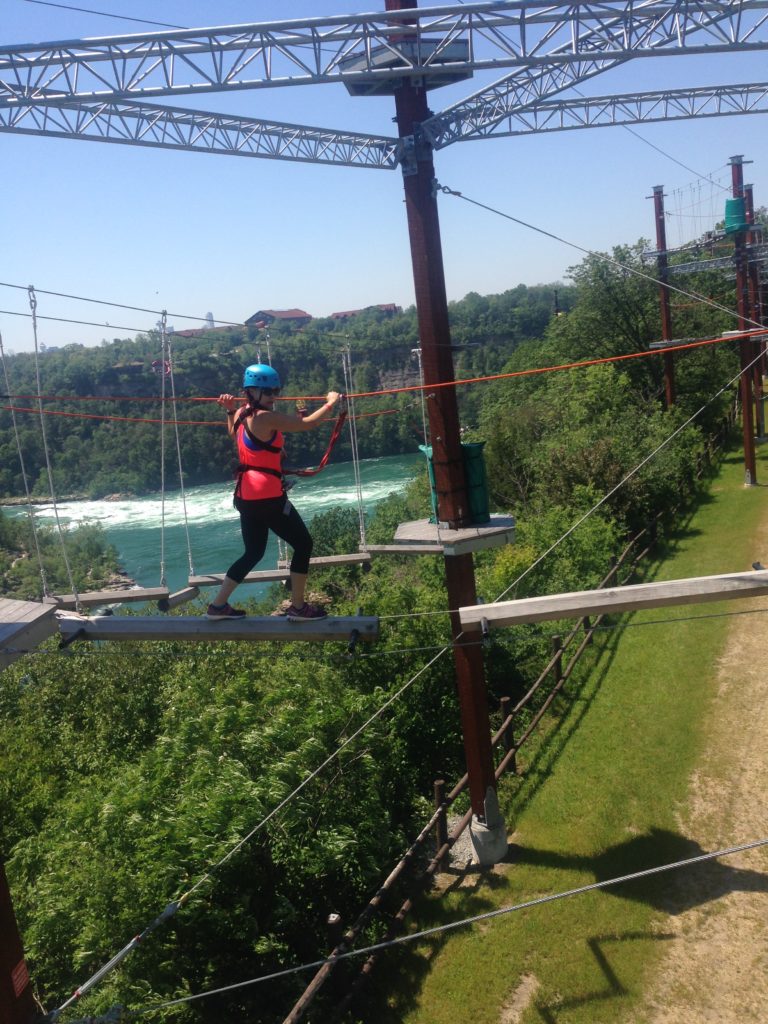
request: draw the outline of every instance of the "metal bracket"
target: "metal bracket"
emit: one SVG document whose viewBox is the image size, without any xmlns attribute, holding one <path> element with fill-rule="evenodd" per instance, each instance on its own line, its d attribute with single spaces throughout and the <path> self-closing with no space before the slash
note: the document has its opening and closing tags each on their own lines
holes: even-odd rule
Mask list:
<svg viewBox="0 0 768 1024">
<path fill-rule="evenodd" d="M 62 651 L 66 650 L 74 642 L 85 638 L 86 632 L 85 628 L 81 627 L 69 636 L 61 638 L 58 645 L 58 649 Z"/>
<path fill-rule="evenodd" d="M 419 128 L 414 134 L 401 137 L 398 141 L 396 156 L 404 177 L 413 176 L 418 173 L 418 161 L 428 159 L 432 146 Z"/>
<path fill-rule="evenodd" d="M 490 646 L 491 640 L 490 634 L 489 625 L 487 618 L 483 617 L 480 622 L 481 628 L 482 641 L 485 646 Z"/>
<path fill-rule="evenodd" d="M 347 647 L 347 655 L 354 658 L 357 644 L 360 635 L 358 629 L 353 629 L 351 632 L 349 641 Z"/>
</svg>

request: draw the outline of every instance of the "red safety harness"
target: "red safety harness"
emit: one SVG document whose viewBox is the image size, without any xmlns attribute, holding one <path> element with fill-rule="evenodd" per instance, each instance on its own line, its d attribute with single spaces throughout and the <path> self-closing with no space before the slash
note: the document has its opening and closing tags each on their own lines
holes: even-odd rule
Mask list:
<svg viewBox="0 0 768 1024">
<path fill-rule="evenodd" d="M 346 404 L 342 396 L 342 407 L 336 420 L 326 450 L 317 466 L 313 468 L 297 469 L 284 468 L 280 471 L 269 467 L 248 465 L 240 462 L 236 469 L 236 479 L 235 498 L 240 495 L 243 474 L 247 472 L 259 472 L 274 476 L 282 479 L 286 476 L 311 477 L 322 471 L 327 464 L 333 449 L 339 438 L 348 415 Z M 258 446 L 260 450 L 274 454 L 282 452 L 282 448 L 260 440 L 252 433 L 244 421 L 251 411 L 247 405 L 238 414 L 235 420 L 235 431 L 242 423 L 247 434 Z M 274 440 L 278 431 L 274 431 L 270 440 Z"/>
</svg>

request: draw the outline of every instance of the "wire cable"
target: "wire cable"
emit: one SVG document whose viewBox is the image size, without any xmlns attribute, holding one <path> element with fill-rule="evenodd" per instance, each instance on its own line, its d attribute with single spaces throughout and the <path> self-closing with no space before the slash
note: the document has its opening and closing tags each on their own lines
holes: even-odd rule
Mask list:
<svg viewBox="0 0 768 1024">
<path fill-rule="evenodd" d="M 202 317 L 154 309 L 135 305 L 83 296 L 38 288 L 36 293 L 45 295 L 93 304 L 97 304 L 127 310 L 151 314 L 160 317 L 165 314 L 166 318 L 171 317 L 205 323 L 209 322 L 206 317 Z M 240 327 L 244 326 L 241 322 L 218 320 L 219 326 L 228 327 Z M 6 282 L 0 282 L 0 287 L 21 290 L 25 290 L 25 286 Z"/>
<path fill-rule="evenodd" d="M 183 515 L 184 528 L 187 548 L 188 566 L 190 576 L 195 575 L 193 561 L 184 476 L 176 399 L 174 368 L 174 360 L 171 337 L 167 332 L 167 315 L 164 311 L 162 321 L 162 328 L 167 356 L 171 389 L 171 398 L 173 414 L 172 421 L 174 428 L 179 477 L 179 484 Z"/>
<path fill-rule="evenodd" d="M 60 520 L 53 477 L 50 455 L 43 413 L 42 400 L 38 399 L 40 417 L 41 437 L 56 527 L 64 564 L 71 591 L 75 599 L 76 611 L 82 611 L 65 543 L 62 525 Z M 41 391 L 41 382 L 39 362 L 39 346 L 37 324 L 37 300 L 34 287 L 30 285 L 28 289 L 28 296 L 31 312 L 33 335 L 35 376 L 38 395 Z"/>
<path fill-rule="evenodd" d="M 203 999 L 312 970 L 328 965 L 420 941 L 522 911 L 592 892 L 609 888 L 676 870 L 693 867 L 703 863 L 768 846 L 768 838 L 729 847 L 562 891 L 482 913 L 361 948 L 257 977 L 241 982 L 182 997 L 132 1011 L 123 1011 L 124 1018 L 136 1018 Z M 71 1024 L 108 1024 L 109 1016 L 84 1018 Z"/>
<path fill-rule="evenodd" d="M 122 20 L 168 28 L 172 28 L 183 29 L 185 26 L 159 22 L 142 18 L 135 17 L 72 6 L 60 3 L 52 2 L 52 0 L 25 0 L 25 2 L 82 13 L 84 13 Z"/>
<path fill-rule="evenodd" d="M 20 466 L 27 504 L 27 514 L 37 558 L 42 587 L 43 596 L 48 597 L 49 593 L 46 574 L 38 537 L 34 506 L 32 502 L 31 489 L 29 483 L 15 412 L 12 411 L 12 425 Z M 0 331 L 0 359 L 2 363 L 5 386 L 10 392 L 10 383 L 3 343 L 2 335 Z"/>
<path fill-rule="evenodd" d="M 435 188 L 442 193 L 461 199 L 469 203 L 574 249 L 586 255 L 599 260 L 627 274 L 633 275 L 686 297 L 695 299 L 700 302 L 761 329 L 764 326 L 748 317 L 743 317 L 737 312 L 699 293 L 686 291 L 630 266 L 613 259 L 606 254 L 591 250 L 553 233 L 491 206 L 469 197 L 460 192 L 436 183 Z"/>
<path fill-rule="evenodd" d="M 351 349 L 348 345 L 342 354 L 343 370 L 350 414 L 349 420 L 351 449 L 357 500 L 359 531 L 359 538 L 361 550 L 366 550 L 366 534 L 365 513 L 361 475 L 357 428 L 355 413 L 354 397 L 352 393 L 352 385 L 353 381 L 352 372 Z"/>
</svg>

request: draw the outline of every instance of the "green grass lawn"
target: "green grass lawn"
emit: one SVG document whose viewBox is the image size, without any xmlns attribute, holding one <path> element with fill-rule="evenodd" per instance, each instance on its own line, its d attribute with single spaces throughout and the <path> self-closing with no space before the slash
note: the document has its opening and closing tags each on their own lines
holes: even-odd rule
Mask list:
<svg viewBox="0 0 768 1024">
<path fill-rule="evenodd" d="M 697 854 L 701 848 L 679 832 L 679 813 L 685 808 L 690 774 L 704 750 L 718 657 L 726 641 L 729 619 L 714 617 L 691 622 L 689 617 L 739 609 L 738 601 L 658 610 L 627 617 L 623 627 L 603 634 L 602 653 L 587 683 L 574 693 L 556 728 L 521 761 L 525 776 L 505 783 L 501 794 L 509 827 L 515 827 L 509 865 L 490 873 L 467 875 L 462 887 L 422 901 L 414 927 L 423 928 Z M 534 975 L 538 984 L 522 1023 L 592 1024 L 642 1021 L 637 1005 L 646 981 L 665 949 L 665 915 L 684 906 L 673 873 L 511 914 L 393 954 L 381 966 L 365 1021 L 414 1024 L 503 1024 L 502 1011 L 526 975 Z M 755 531 L 768 514 L 766 487 L 744 488 L 741 454 L 727 455 L 697 509 L 670 539 L 664 558 L 651 568 L 654 580 L 748 570 L 756 558 L 768 563 L 768 552 L 754 550 Z M 759 451 L 758 479 L 768 480 L 768 448 Z"/>
</svg>

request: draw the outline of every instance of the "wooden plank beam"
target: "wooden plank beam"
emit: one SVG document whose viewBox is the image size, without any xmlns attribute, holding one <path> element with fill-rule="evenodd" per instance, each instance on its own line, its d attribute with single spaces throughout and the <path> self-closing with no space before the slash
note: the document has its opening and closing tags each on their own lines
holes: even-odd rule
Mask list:
<svg viewBox="0 0 768 1024">
<path fill-rule="evenodd" d="M 402 544 L 397 544 L 367 545 L 365 550 L 372 554 L 395 554 L 418 555 L 442 555 L 444 551 L 443 545 L 430 544 L 404 543 Z"/>
<path fill-rule="evenodd" d="M 25 651 L 36 648 L 42 641 L 56 632 L 57 625 L 54 617 L 55 605 L 5 599 L 0 599 L 0 671 L 19 658 Z"/>
<path fill-rule="evenodd" d="M 371 560 L 367 550 L 362 552 L 328 556 L 322 556 L 310 559 L 310 568 L 315 567 L 319 568 L 355 564 L 370 564 Z M 280 561 L 276 564 L 278 569 L 287 569 L 291 561 Z"/>
<path fill-rule="evenodd" d="M 462 627 L 480 631 L 483 619 L 491 628 L 566 618 L 578 618 L 600 613 L 619 613 L 677 605 L 684 605 L 752 597 L 768 593 L 768 570 L 763 570 L 634 585 L 522 599 L 513 601 L 464 607 L 459 609 Z"/>
<path fill-rule="evenodd" d="M 314 558 L 310 559 L 310 569 L 314 567 L 319 568 L 350 564 L 370 564 L 371 560 L 370 555 L 366 552 L 355 553 Z M 280 561 L 276 569 L 264 570 L 258 570 L 248 574 L 242 582 L 247 583 L 279 582 L 289 580 L 290 574 L 287 562 Z M 192 576 L 188 578 L 188 586 L 195 587 L 221 586 L 226 574 L 222 573 L 212 573 Z"/>
<path fill-rule="evenodd" d="M 165 612 L 173 609 L 198 597 L 200 593 L 199 588 L 188 586 L 173 593 L 166 599 L 164 598 L 157 602 L 159 610 Z"/>
<path fill-rule="evenodd" d="M 288 580 L 290 575 L 287 569 L 275 569 L 273 570 L 261 570 L 250 573 L 244 578 L 243 583 L 277 582 Z M 226 573 L 213 573 L 209 574 L 190 576 L 188 580 L 188 586 L 202 588 L 221 585 L 225 578 Z"/>
<path fill-rule="evenodd" d="M 94 607 L 100 605 L 109 604 L 139 602 L 152 602 L 168 598 L 170 593 L 167 587 L 159 587 L 155 588 L 136 588 L 124 590 L 106 590 L 80 593 L 76 598 L 74 594 L 55 595 L 58 606 L 64 609 L 73 609 L 77 607 L 77 601 L 83 607 Z"/>
<path fill-rule="evenodd" d="M 97 617 L 91 618 L 60 615 L 58 622 L 61 635 L 67 639 L 80 629 L 84 630 L 83 639 L 95 640 L 139 641 L 148 640 L 215 641 L 219 640 L 292 642 L 301 641 L 325 642 L 330 641 L 350 641 L 353 631 L 357 631 L 360 640 L 371 641 L 379 636 L 379 621 L 377 617 L 350 616 L 330 616 L 324 619 L 291 622 L 282 616 L 251 617 L 235 620 L 209 620 L 202 616 L 161 618 L 153 616 Z"/>
</svg>

